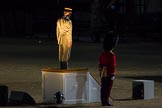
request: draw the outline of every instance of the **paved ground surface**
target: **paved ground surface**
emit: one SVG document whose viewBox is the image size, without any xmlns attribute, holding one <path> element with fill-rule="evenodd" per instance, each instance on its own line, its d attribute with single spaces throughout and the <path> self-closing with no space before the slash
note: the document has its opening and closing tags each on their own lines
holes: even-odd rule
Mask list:
<svg viewBox="0 0 162 108">
<path fill-rule="evenodd" d="M 130 40 L 132 41 L 120 41 L 115 51 L 117 55 L 117 71 L 118 75 L 114 83 L 111 95 L 114 99 L 113 104 L 115 105 L 111 108 L 162 108 L 162 44 L 158 42 L 159 43 L 153 42 L 145 42 L 137 41 Z M 41 42 L 37 39 L 14 39 L 0 38 L 0 84 L 9 86 L 9 94 L 11 90 L 24 91 L 28 93 L 35 99 L 37 103 L 42 103 L 42 98 L 41 91 L 42 93 L 41 84 L 41 69 L 44 67 L 59 67 L 58 60 L 58 47 L 55 40 L 42 39 Z M 69 64 L 70 67 L 84 67 L 88 68 L 90 73 L 99 81 L 98 70 L 98 57 L 102 50 L 102 45 L 99 43 L 94 43 L 74 41 L 72 49 L 71 58 Z M 132 81 L 135 79 L 146 79 L 155 81 L 155 98 L 150 100 L 132 100 L 131 95 L 132 97 Z M 82 108 L 102 108 L 100 103 L 92 103 L 88 104 L 66 105 L 44 105 L 30 106 L 33 107 L 50 108 L 54 107 L 77 108 L 81 107 Z"/>
</svg>

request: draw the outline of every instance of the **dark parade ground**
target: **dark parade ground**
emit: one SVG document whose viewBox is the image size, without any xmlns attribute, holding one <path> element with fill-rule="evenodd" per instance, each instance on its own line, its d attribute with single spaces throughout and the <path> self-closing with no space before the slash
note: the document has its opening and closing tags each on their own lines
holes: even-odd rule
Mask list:
<svg viewBox="0 0 162 108">
<path fill-rule="evenodd" d="M 42 94 L 42 76 L 41 69 L 48 67 L 57 68 L 59 67 L 58 52 L 58 47 L 56 39 L 57 23 L 58 18 L 62 17 L 64 8 L 72 8 L 72 14 L 70 18 L 72 20 L 73 30 L 72 29 L 73 42 L 71 56 L 69 63 L 69 68 L 87 68 L 91 75 L 100 83 L 98 68 L 98 60 L 99 56 L 103 50 L 102 47 L 103 36 L 107 36 L 107 33 L 112 33 L 115 38 L 119 36 L 119 42 L 114 51 L 117 56 L 117 76 L 114 82 L 111 93 L 111 97 L 113 98 L 113 108 L 162 108 L 162 33 L 162 0 L 48 0 L 44 1 L 38 0 L 1 0 L 0 5 L 0 94 L 0 107 L 4 108 L 21 107 L 23 106 L 1 106 L 3 100 L 1 98 L 3 94 L 1 90 L 3 84 L 8 87 L 8 98 L 12 91 L 20 91 L 28 93 L 36 101 L 36 105 L 32 106 L 24 106 L 22 107 L 41 108 L 103 108 L 100 103 L 93 103 L 69 105 L 51 105 L 43 103 Z M 135 80 L 154 80 L 154 99 L 144 100 L 137 99 L 139 100 L 132 99 L 132 82 Z"/>
<path fill-rule="evenodd" d="M 115 50 L 117 57 L 117 77 L 114 83 L 111 96 L 112 96 L 114 100 L 113 102 L 114 106 L 111 108 L 161 108 L 162 106 L 162 55 L 162 44 L 159 42 L 155 42 L 135 40 L 131 39 L 132 40 L 128 40 L 124 39 L 119 41 L 119 43 Z M 41 43 L 38 39 L 33 39 L 29 38 L 25 39 L 15 38 L 1 38 L 0 41 L 0 84 L 8 86 L 9 92 L 13 90 L 26 92 L 31 95 L 38 104 L 33 107 L 50 107 L 47 105 L 41 105 L 42 100 L 41 77 L 41 69 L 44 67 L 59 67 L 58 60 L 57 55 L 58 57 L 58 47 L 55 39 L 41 39 Z M 77 68 L 83 67 L 88 68 L 90 73 L 99 81 L 98 66 L 98 57 L 102 50 L 102 46 L 101 43 L 94 43 L 86 41 L 75 41 L 73 42 L 71 58 L 69 64 L 70 68 L 78 67 Z M 132 100 L 131 95 L 132 97 L 132 81 L 136 79 L 142 79 L 153 80 L 155 81 L 154 90 L 155 94 L 155 98 L 150 100 Z M 87 108 L 91 107 L 92 108 L 99 108 L 101 107 L 100 103 L 88 103 L 90 104 L 66 105 L 60 105 L 54 107 L 65 107 L 69 108 L 73 107 L 77 108 L 81 107 L 82 108 L 86 107 Z"/>
</svg>

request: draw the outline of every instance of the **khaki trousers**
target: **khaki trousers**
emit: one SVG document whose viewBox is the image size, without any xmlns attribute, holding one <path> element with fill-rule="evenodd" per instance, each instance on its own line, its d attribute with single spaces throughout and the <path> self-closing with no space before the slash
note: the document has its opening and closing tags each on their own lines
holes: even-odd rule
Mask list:
<svg viewBox="0 0 162 108">
<path fill-rule="evenodd" d="M 59 61 L 62 62 L 68 62 L 69 58 L 70 59 L 71 48 L 70 46 L 69 48 L 67 44 L 59 44 Z"/>
</svg>

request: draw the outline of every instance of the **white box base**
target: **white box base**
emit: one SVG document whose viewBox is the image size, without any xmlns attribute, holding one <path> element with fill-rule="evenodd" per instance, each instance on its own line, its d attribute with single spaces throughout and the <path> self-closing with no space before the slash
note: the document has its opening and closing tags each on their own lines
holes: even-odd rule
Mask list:
<svg viewBox="0 0 162 108">
<path fill-rule="evenodd" d="M 134 98 L 133 93 L 134 92 L 135 92 L 134 90 L 133 92 L 133 88 L 135 90 L 135 85 L 137 87 L 140 83 L 143 87 L 141 89 L 143 93 L 143 99 L 153 99 L 154 97 L 154 81 L 152 80 L 134 80 L 133 82 L 132 91 L 132 98 Z"/>
<path fill-rule="evenodd" d="M 47 69 L 42 69 L 42 88 L 43 102 L 48 103 L 56 103 L 55 95 L 54 94 L 59 91 L 63 93 L 65 98 L 65 99 L 63 102 L 63 104 L 70 104 L 83 103 L 96 102 L 100 102 L 100 86 L 93 77 L 89 74 L 88 69 L 72 69 L 64 70 L 49 68 L 45 68 Z"/>
</svg>

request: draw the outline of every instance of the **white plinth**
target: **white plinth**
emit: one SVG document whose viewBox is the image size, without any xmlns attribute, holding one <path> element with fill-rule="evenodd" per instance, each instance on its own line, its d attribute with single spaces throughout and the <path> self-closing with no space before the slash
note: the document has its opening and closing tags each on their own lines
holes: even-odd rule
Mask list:
<svg viewBox="0 0 162 108">
<path fill-rule="evenodd" d="M 62 102 L 65 104 L 85 103 L 92 102 L 100 102 L 100 86 L 93 77 L 89 74 L 88 69 L 66 69 L 68 70 L 49 68 L 45 68 L 43 69 L 42 70 L 42 89 L 43 101 L 46 103 L 56 103 L 56 99 L 54 98 L 54 94 L 59 91 L 63 93 L 65 98 L 66 99 Z"/>
<path fill-rule="evenodd" d="M 133 81 L 132 92 L 132 98 L 136 98 L 137 100 L 138 96 L 134 93 L 137 92 L 137 95 L 139 92 L 139 95 L 141 91 L 141 95 L 143 95 L 143 97 L 142 98 L 140 97 L 138 98 L 142 99 L 153 99 L 154 97 L 154 81 L 152 80 L 135 80 Z"/>
</svg>

